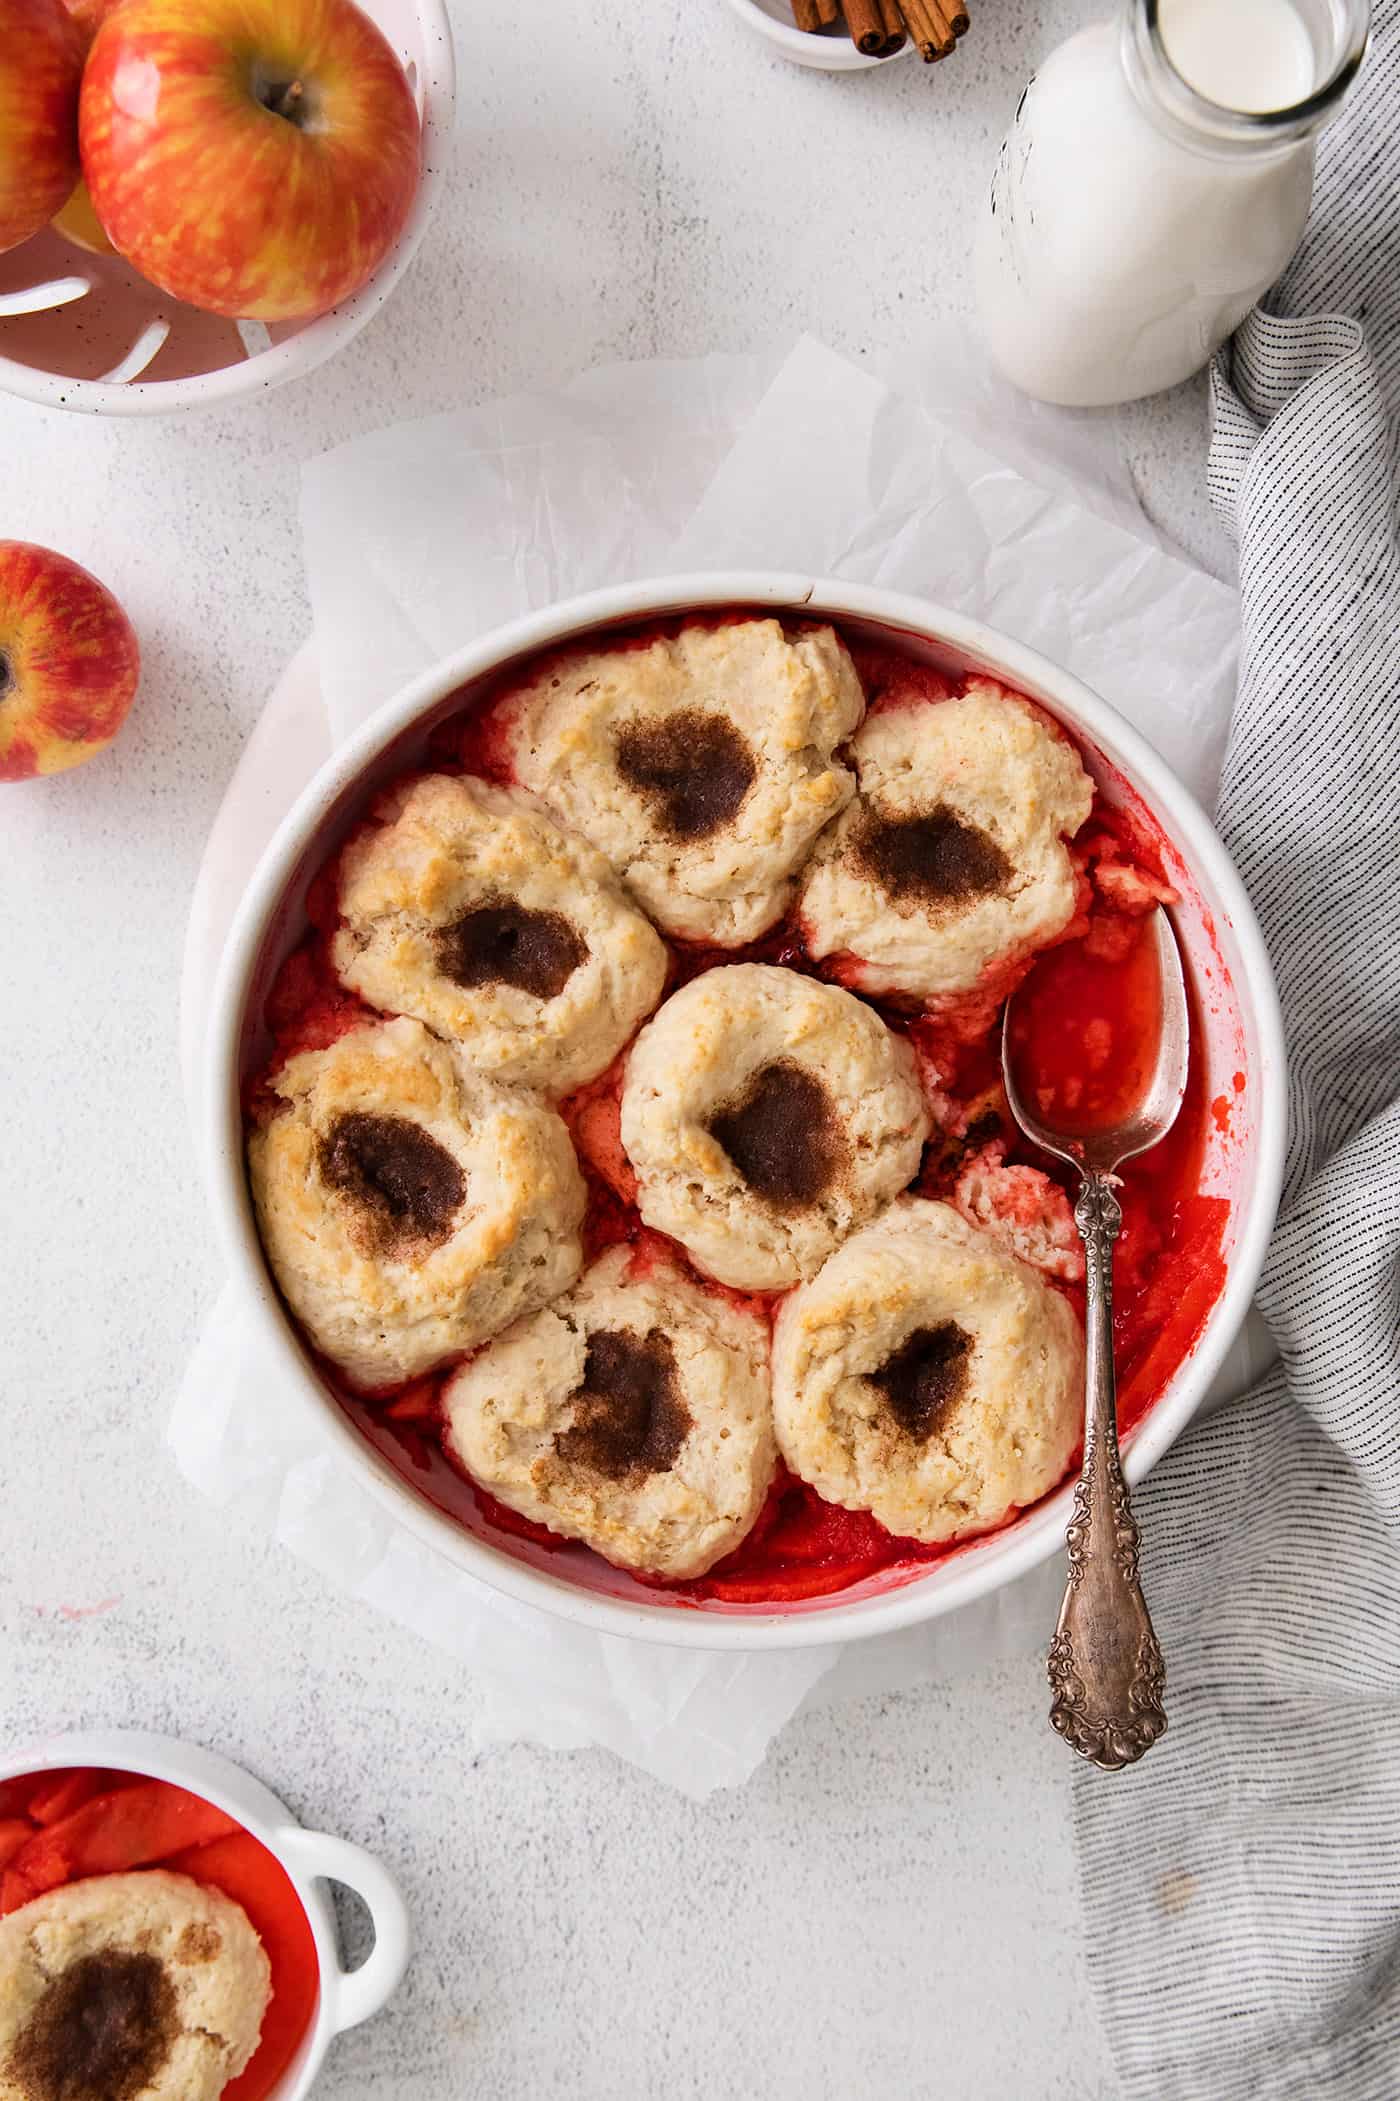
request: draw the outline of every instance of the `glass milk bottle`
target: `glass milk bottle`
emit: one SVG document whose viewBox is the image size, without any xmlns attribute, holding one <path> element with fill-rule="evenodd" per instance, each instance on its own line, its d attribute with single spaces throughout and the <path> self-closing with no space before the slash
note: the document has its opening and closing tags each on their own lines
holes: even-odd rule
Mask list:
<svg viewBox="0 0 1400 2101">
<path fill-rule="evenodd" d="M 1078 32 L 1053 53 L 1023 92 L 979 219 L 974 261 L 984 336 L 995 362 L 1024 392 L 1076 407 L 1123 402 L 1171 386 L 1198 370 L 1281 272 L 1301 239 L 1311 196 L 1315 134 L 1335 111 L 1362 62 L 1368 26 L 1368 0 L 1125 0 L 1122 15 Z"/>
</svg>

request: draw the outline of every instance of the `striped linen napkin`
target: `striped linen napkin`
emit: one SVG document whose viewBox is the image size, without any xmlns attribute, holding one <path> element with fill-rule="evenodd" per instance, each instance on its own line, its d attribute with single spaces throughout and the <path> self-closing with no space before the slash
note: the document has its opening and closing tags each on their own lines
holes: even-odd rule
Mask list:
<svg viewBox="0 0 1400 2101">
<path fill-rule="evenodd" d="M 1400 0 L 1386 0 L 1359 87 L 1321 146 L 1314 216 L 1305 244 L 1264 310 L 1252 314 L 1213 371 L 1212 499 L 1239 535 L 1243 629 L 1241 684 L 1220 796 L 1219 822 L 1254 899 L 1277 970 L 1290 1046 L 1290 1143 L 1283 1209 L 1259 1296 L 1283 1362 L 1250 1396 L 1199 1424 L 1140 1492 L 1152 1605 L 1169 1664 L 1169 1734 L 1142 1766 L 1114 1779 L 1088 1770 L 1077 1777 L 1076 1822 L 1094 1987 L 1129 2101 L 1393 2101 L 1400 2092 L 1400 544 Z"/>
</svg>

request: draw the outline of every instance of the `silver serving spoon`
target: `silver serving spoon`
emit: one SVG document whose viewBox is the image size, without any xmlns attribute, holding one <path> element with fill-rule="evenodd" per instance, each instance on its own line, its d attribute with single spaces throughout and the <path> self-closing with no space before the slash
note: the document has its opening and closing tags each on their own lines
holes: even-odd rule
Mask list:
<svg viewBox="0 0 1400 2101">
<path fill-rule="evenodd" d="M 1158 1143 L 1172 1127 L 1183 1100 L 1188 1074 L 1189 1012 L 1180 958 L 1170 920 L 1159 906 L 1149 922 L 1161 970 L 1161 1034 L 1155 1071 L 1138 1107 L 1114 1127 L 1082 1131 L 1045 1125 L 1019 1094 L 1009 1044 L 1014 995 L 1003 1018 L 1002 1067 L 1006 1097 L 1017 1124 L 1034 1143 L 1074 1166 L 1082 1178 L 1074 1215 L 1086 1252 L 1086 1398 L 1083 1466 L 1067 1531 L 1068 1582 L 1048 1660 L 1052 1725 L 1076 1751 L 1105 1770 L 1118 1770 L 1141 1757 L 1165 1730 L 1163 1661 L 1141 1588 L 1138 1566 L 1139 1530 L 1133 1518 L 1119 1455 L 1112 1335 L 1112 1255 L 1123 1217 L 1114 1189 L 1117 1167 Z"/>
</svg>

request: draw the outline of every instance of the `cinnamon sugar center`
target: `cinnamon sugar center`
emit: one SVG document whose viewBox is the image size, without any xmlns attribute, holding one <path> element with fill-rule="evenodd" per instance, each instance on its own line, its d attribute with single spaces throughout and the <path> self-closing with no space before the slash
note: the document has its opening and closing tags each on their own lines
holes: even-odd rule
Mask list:
<svg viewBox="0 0 1400 2101">
<path fill-rule="evenodd" d="M 855 840 L 855 862 L 894 899 L 912 899 L 926 906 L 963 903 L 1004 889 L 1013 875 L 1012 863 L 997 843 L 983 830 L 941 803 L 925 814 L 893 817 L 870 813 Z"/>
<path fill-rule="evenodd" d="M 916 1329 L 869 1379 L 881 1393 L 888 1411 L 902 1432 L 922 1443 L 938 1431 L 967 1389 L 974 1343 L 972 1336 L 955 1321 L 944 1321 L 932 1327 Z"/>
<path fill-rule="evenodd" d="M 548 1001 L 557 997 L 588 954 L 586 943 L 564 914 L 503 903 L 482 905 L 465 913 L 438 932 L 434 941 L 439 970 L 463 989 L 502 983 Z"/>
<path fill-rule="evenodd" d="M 414 1121 L 397 1117 L 353 1111 L 338 1118 L 320 1147 L 320 1169 L 326 1184 L 356 1204 L 377 1253 L 399 1255 L 444 1241 L 449 1235 L 466 1191 L 466 1175 L 450 1153 Z"/>
<path fill-rule="evenodd" d="M 576 1395 L 572 1425 L 556 1439 L 556 1451 L 563 1460 L 587 1466 L 613 1480 L 638 1482 L 649 1475 L 671 1470 L 693 1421 L 682 1400 L 672 1344 L 662 1330 L 653 1327 L 644 1337 L 624 1330 L 597 1330 L 588 1337 L 584 1381 Z"/>
<path fill-rule="evenodd" d="M 712 1117 L 708 1128 L 750 1187 L 758 1195 L 782 1210 L 816 1202 L 836 1180 L 844 1161 L 845 1145 L 827 1090 L 816 1077 L 791 1060 L 779 1060 L 759 1070 L 743 1097 Z"/>
<path fill-rule="evenodd" d="M 650 804 L 660 828 L 680 841 L 704 839 L 736 816 L 758 771 L 751 749 L 739 732 L 724 717 L 688 708 L 656 722 L 630 722 L 619 728 L 614 745 L 621 778 Z"/>
<path fill-rule="evenodd" d="M 153 1954 L 110 1949 L 83 1956 L 49 1983 L 14 2045 L 5 2070 L 28 2101 L 132 2101 L 150 2086 L 165 2066 L 180 2030 L 176 1995 L 162 1963 Z"/>
</svg>

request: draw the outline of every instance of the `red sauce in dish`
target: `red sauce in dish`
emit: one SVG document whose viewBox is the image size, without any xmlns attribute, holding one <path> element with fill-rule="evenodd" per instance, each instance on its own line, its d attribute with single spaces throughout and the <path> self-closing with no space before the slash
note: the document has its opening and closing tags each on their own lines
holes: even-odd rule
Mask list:
<svg viewBox="0 0 1400 2101">
<path fill-rule="evenodd" d="M 1052 1130 L 1103 1131 L 1123 1122 L 1140 1106 L 1153 1080 L 1160 1038 L 1162 1011 L 1160 968 L 1149 920 L 1145 918 L 1125 923 L 1125 939 L 1105 955 L 1083 938 L 1051 949 L 1033 967 L 1017 993 L 1011 1017 L 1009 1040 L 1017 1084 L 1027 1105 Z"/>
<path fill-rule="evenodd" d="M 0 1916 L 13 1911 L 48 1891 L 94 1875 L 160 1868 L 219 1889 L 242 1908 L 260 1937 L 271 1966 L 272 1997 L 265 2014 L 257 2050 L 242 2074 L 223 2089 L 223 2101 L 266 2101 L 296 2053 L 315 2012 L 319 1989 L 319 1966 L 313 1935 L 295 1888 L 276 1858 L 228 1815 L 187 1790 L 133 1773 L 79 1768 L 30 1775 L 0 1783 Z"/>
<path fill-rule="evenodd" d="M 1035 961 L 1027 1024 L 1038 1084 L 1064 1102 L 1082 1073 L 1081 1110 L 1111 1122 L 1144 1085 L 1157 1018 L 1154 963 L 1142 944 L 1142 910 L 1165 892 L 1161 837 L 1140 805 L 1112 809 L 1099 797 L 1072 850 L 1081 872 L 1081 910 L 1061 942 Z M 1196 1026 L 1186 1101 L 1167 1140 L 1123 1169 L 1123 1227 L 1116 1258 L 1115 1324 L 1121 1425 L 1130 1430 L 1187 1358 L 1224 1283 L 1225 1200 L 1200 1194 L 1202 1160 L 1212 1118 Z M 836 1508 L 780 1467 L 761 1518 L 739 1548 L 706 1577 L 682 1583 L 637 1578 L 676 1604 L 761 1608 L 835 1593 L 882 1571 L 909 1570 L 964 1550 L 967 1542 L 931 1547 L 891 1535 L 869 1514 Z M 462 1474 L 442 1450 L 440 1392 L 455 1366 L 381 1394 L 360 1394 L 319 1358 L 319 1372 L 361 1434 L 440 1510 L 509 1552 L 513 1540 L 557 1558 L 560 1568 L 593 1559 L 590 1552 L 507 1510 Z M 942 1091 L 967 1106 L 998 1086 L 1000 1006 L 1028 972 L 1025 960 L 1000 968 L 996 981 L 930 1014 L 872 1000 L 890 1026 L 909 1035 Z M 313 931 L 283 965 L 264 1011 L 276 1048 L 268 1073 L 293 1052 L 323 1046 L 374 1013 L 336 983 L 327 952 L 336 921 L 333 863 L 317 877 L 308 906 Z M 586 1258 L 622 1242 L 634 1243 L 641 1261 L 658 1244 L 684 1264 L 684 1250 L 643 1228 L 618 1130 L 621 1062 L 561 1105 L 589 1184 Z M 427 764 L 438 770 L 509 780 L 508 690 L 434 729 Z M 786 922 L 746 949 L 721 951 L 672 941 L 668 991 L 714 965 L 753 960 L 777 963 L 861 990 L 855 958 L 811 959 L 798 924 Z M 960 689 L 943 674 L 888 649 L 852 646 L 871 709 L 941 702 Z M 994 1134 L 1004 1143 L 1007 1164 L 1038 1167 L 1069 1191 L 1073 1176 L 1020 1139 L 1003 1112 L 970 1129 L 960 1151 L 935 1135 L 914 1189 L 946 1197 L 963 1158 Z M 658 623 L 621 640 L 638 646 L 684 623 Z M 263 1073 L 247 1090 L 250 1111 L 267 1105 Z M 1124 909 L 1123 884 L 1144 891 L 1136 912 Z M 1081 1314 L 1083 1288 L 1059 1283 Z M 771 1319 L 777 1296 L 749 1301 Z"/>
</svg>

